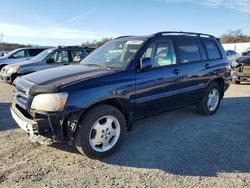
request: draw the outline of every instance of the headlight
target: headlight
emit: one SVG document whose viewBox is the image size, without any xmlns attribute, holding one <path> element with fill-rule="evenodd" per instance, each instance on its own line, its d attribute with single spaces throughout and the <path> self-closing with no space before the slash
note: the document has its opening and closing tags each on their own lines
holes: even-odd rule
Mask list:
<svg viewBox="0 0 250 188">
<path fill-rule="evenodd" d="M 9 70 L 6 66 L 7 72 L 7 73 L 11 74 L 12 73 L 16 73 L 19 67 L 20 66 L 12 66 L 14 67 L 10 67 Z"/>
<path fill-rule="evenodd" d="M 67 101 L 68 95 L 68 93 L 53 93 L 51 94 L 40 94 L 34 97 L 33 101 L 32 102 L 31 108 L 37 110 L 50 112 L 54 112 L 61 111 L 63 110 L 65 105 Z"/>
</svg>

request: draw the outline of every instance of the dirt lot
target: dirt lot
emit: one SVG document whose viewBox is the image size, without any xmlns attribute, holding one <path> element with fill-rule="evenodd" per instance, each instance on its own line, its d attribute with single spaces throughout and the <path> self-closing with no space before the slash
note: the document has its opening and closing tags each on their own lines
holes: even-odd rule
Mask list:
<svg viewBox="0 0 250 188">
<path fill-rule="evenodd" d="M 26 135 L 13 121 L 10 115 L 9 108 L 13 88 L 9 85 L 0 83 L 0 143 L 1 147 L 0 154 L 0 187 L 60 187 L 64 186 L 77 187 L 188 187 L 250 187 L 250 85 L 246 84 L 237 86 L 231 85 L 216 115 L 208 117 L 196 114 L 194 106 L 162 114 L 137 122 L 132 130 L 128 133 L 123 146 L 119 152 L 102 161 L 92 160 L 79 154 L 65 144 L 58 145 L 53 147 L 35 145 L 26 140 Z"/>
</svg>

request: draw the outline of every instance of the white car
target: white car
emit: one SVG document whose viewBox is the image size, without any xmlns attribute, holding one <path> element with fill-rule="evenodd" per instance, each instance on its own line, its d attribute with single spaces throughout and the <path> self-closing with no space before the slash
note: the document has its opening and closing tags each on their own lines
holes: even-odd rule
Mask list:
<svg viewBox="0 0 250 188">
<path fill-rule="evenodd" d="M 46 49 L 50 48 L 48 47 L 27 47 L 25 48 L 20 48 L 12 51 L 8 53 L 2 57 L 0 57 L 0 71 L 6 65 L 17 63 L 22 61 L 29 60 L 40 53 Z"/>
<path fill-rule="evenodd" d="M 10 51 L 0 51 L 0 57 L 7 55 L 9 52 Z"/>
<path fill-rule="evenodd" d="M 233 50 L 226 50 L 226 54 L 230 63 L 232 62 L 241 56 L 240 54 Z"/>
</svg>

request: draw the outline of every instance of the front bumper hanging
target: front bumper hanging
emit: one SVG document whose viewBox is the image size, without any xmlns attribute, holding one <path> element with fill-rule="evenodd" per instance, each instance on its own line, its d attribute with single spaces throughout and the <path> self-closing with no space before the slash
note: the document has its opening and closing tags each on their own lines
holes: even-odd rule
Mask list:
<svg viewBox="0 0 250 188">
<path fill-rule="evenodd" d="M 37 142 L 41 144 L 50 145 L 55 142 L 61 141 L 63 132 L 60 125 L 55 128 L 51 127 L 53 126 L 49 118 L 43 118 L 35 120 L 28 118 L 17 108 L 15 104 L 13 104 L 10 109 L 13 118 L 19 126 L 23 130 L 28 133 L 28 138 L 33 142 Z"/>
</svg>

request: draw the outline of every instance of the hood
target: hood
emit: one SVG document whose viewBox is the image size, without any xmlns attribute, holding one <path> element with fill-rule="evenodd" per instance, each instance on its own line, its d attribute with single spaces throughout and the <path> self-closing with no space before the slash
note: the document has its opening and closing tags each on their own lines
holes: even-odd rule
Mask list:
<svg viewBox="0 0 250 188">
<path fill-rule="evenodd" d="M 236 59 L 237 64 L 238 63 L 244 65 L 250 65 L 250 56 L 243 56 Z"/>
<path fill-rule="evenodd" d="M 5 61 L 7 58 L 8 60 L 7 56 L 3 56 L 1 57 L 0 58 L 0 63 Z"/>
<path fill-rule="evenodd" d="M 37 62 L 27 61 L 23 61 L 21 62 L 20 62 L 8 65 L 5 67 L 8 68 L 18 66 L 20 66 L 30 64 L 35 63 Z"/>
<path fill-rule="evenodd" d="M 18 86 L 22 87 L 23 83 L 23 82 L 27 82 L 32 83 L 32 88 L 25 88 L 25 90 L 29 89 L 28 93 L 32 95 L 41 93 L 52 92 L 58 92 L 57 91 L 59 87 L 73 82 L 86 80 L 102 76 L 109 74 L 111 74 L 118 71 L 118 70 L 98 68 L 96 67 L 91 67 L 83 65 L 67 65 L 69 66 L 64 66 L 45 70 L 29 74 L 20 78 L 16 79 L 14 84 L 18 87 Z"/>
</svg>

